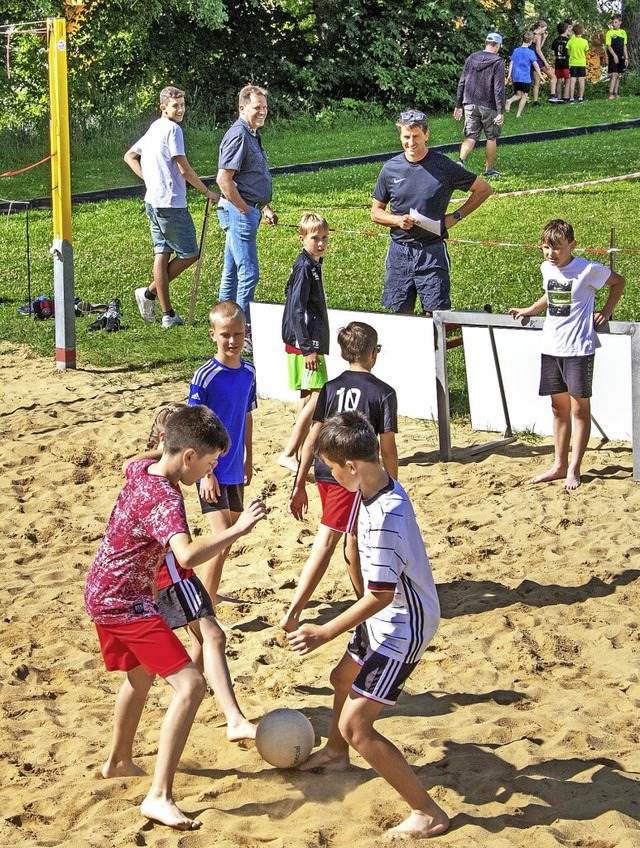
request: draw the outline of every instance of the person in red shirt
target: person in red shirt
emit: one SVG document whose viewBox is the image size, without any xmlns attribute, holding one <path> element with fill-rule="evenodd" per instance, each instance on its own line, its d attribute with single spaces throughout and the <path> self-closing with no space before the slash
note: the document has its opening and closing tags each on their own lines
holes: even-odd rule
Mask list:
<svg viewBox="0 0 640 848">
<path fill-rule="evenodd" d="M 216 465 L 219 455 L 229 447 L 228 436 L 218 417 L 204 406 L 196 406 L 177 411 L 167 424 L 161 459 L 133 462 L 126 470 L 126 482 L 116 502 L 85 584 L 85 607 L 96 627 L 106 669 L 123 671 L 127 674 L 116 699 L 112 750 L 101 771 L 104 778 L 143 775 L 144 771 L 133 761 L 133 742 L 148 693 L 156 674 L 165 678 L 175 691 L 162 725 L 152 785 L 140 808 L 144 817 L 180 830 L 198 829 L 201 823 L 190 818 L 178 807 L 173 798 L 173 778 L 198 708 L 207 688 L 204 677 L 161 615 L 154 599 L 157 574 L 169 548 L 184 567 L 190 568 L 204 562 L 248 532 L 267 515 L 265 507 L 258 499 L 250 503 L 233 526 L 215 537 L 191 539 L 179 484 L 192 485 Z"/>
</svg>

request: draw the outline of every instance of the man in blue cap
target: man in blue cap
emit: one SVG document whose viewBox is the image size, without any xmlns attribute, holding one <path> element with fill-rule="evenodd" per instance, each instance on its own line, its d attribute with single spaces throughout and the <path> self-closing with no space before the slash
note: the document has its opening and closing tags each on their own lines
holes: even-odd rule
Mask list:
<svg viewBox="0 0 640 848">
<path fill-rule="evenodd" d="M 474 52 L 466 59 L 457 89 L 454 118 L 459 121 L 464 113 L 465 118 L 464 129 L 465 137 L 460 149 L 460 163 L 465 167 L 466 158 L 473 149 L 483 130 L 486 137 L 486 162 L 484 177 L 499 177 L 500 173 L 493 167 L 497 149 L 497 140 L 500 134 L 504 116 L 505 88 L 505 61 L 498 55 L 503 39 L 498 32 L 490 32 L 486 37 L 484 50 Z"/>
</svg>

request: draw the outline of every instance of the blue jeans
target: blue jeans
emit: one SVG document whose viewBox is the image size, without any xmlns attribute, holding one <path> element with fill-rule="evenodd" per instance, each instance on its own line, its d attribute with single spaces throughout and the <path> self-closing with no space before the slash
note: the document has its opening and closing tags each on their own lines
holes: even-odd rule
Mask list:
<svg viewBox="0 0 640 848">
<path fill-rule="evenodd" d="M 219 300 L 235 300 L 243 310 L 247 324 L 250 327 L 249 301 L 253 299 L 259 276 L 257 249 L 257 232 L 261 217 L 259 208 L 251 207 L 248 215 L 242 214 L 233 204 L 226 200 L 221 200 L 218 207 L 218 215 L 220 226 L 226 234 L 223 269 L 219 293 Z"/>
</svg>

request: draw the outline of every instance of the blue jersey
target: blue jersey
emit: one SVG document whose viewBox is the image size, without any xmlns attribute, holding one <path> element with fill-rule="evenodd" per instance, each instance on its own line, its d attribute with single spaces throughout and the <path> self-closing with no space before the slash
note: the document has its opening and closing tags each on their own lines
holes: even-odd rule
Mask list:
<svg viewBox="0 0 640 848">
<path fill-rule="evenodd" d="M 532 65 L 537 61 L 537 57 L 534 51 L 528 47 L 522 46 L 515 49 L 511 55 L 512 69 L 511 77 L 513 82 L 524 83 L 531 83 L 532 79 Z"/>
<path fill-rule="evenodd" d="M 228 432 L 231 442 L 231 446 L 227 454 L 220 457 L 214 472 L 219 483 L 226 485 L 236 485 L 244 483 L 244 460 L 246 425 L 246 415 L 257 407 L 256 383 L 255 369 L 252 363 L 242 360 L 239 368 L 230 368 L 220 363 L 214 357 L 194 373 L 189 392 L 188 405 L 205 405 L 219 417 Z"/>
</svg>

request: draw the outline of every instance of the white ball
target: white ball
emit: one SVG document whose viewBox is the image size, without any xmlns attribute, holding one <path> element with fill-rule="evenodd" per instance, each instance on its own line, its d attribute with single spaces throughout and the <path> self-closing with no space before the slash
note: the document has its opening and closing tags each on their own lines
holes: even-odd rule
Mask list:
<svg viewBox="0 0 640 848">
<path fill-rule="evenodd" d="M 256 734 L 256 746 L 262 758 L 268 763 L 279 768 L 289 768 L 299 765 L 308 758 L 314 745 L 315 735 L 312 724 L 307 717 L 297 710 L 283 708 L 272 711 L 264 716 L 259 722 Z"/>
</svg>

